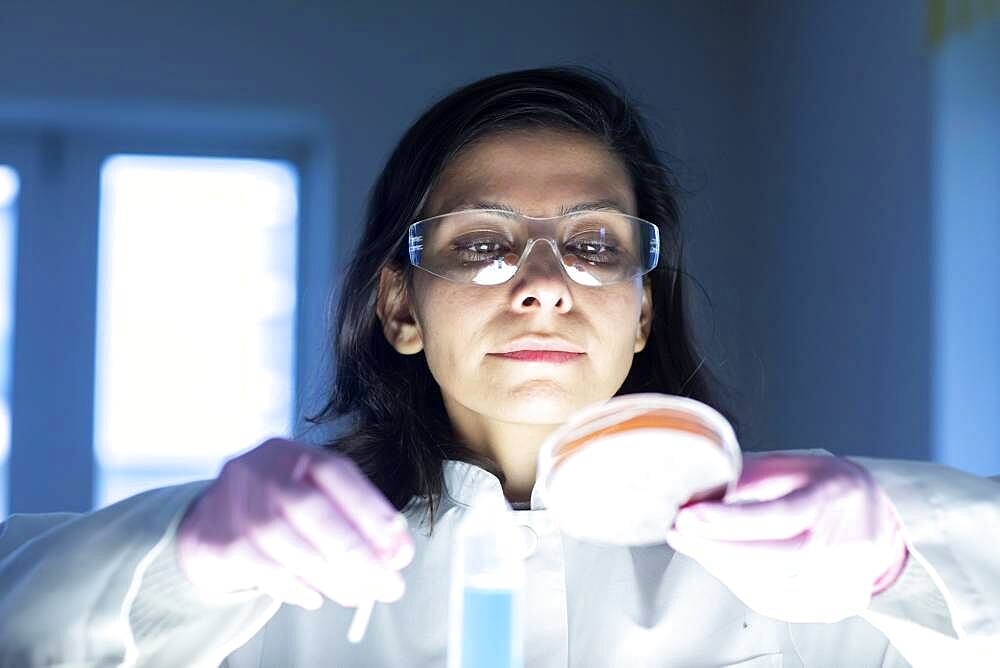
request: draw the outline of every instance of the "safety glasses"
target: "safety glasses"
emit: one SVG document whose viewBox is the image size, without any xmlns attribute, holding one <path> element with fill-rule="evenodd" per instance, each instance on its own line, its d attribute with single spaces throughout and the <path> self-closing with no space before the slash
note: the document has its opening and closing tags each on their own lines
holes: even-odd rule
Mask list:
<svg viewBox="0 0 1000 668">
<path fill-rule="evenodd" d="M 409 257 L 412 265 L 441 278 L 458 283 L 485 285 L 500 285 L 511 279 L 539 240 L 546 243 L 569 278 L 579 284 L 587 286 L 605 286 L 629 280 L 647 273 L 656 267 L 659 257 L 659 230 L 653 223 L 615 211 L 581 211 L 553 217 L 538 218 L 496 209 L 471 209 L 447 213 L 413 223 L 408 229 Z"/>
</svg>

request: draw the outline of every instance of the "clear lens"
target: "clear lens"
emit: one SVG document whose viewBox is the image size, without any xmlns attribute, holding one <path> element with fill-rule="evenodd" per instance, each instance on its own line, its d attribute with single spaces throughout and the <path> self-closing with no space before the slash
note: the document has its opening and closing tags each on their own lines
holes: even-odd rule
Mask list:
<svg viewBox="0 0 1000 668">
<path fill-rule="evenodd" d="M 435 275 L 456 282 L 496 286 L 510 279 L 534 241 L 543 239 L 555 241 L 559 259 L 572 280 L 584 285 L 606 285 L 627 280 L 646 273 L 657 265 L 659 248 L 658 229 L 652 223 L 616 212 L 584 212 L 548 219 L 529 218 L 501 211 L 471 210 L 445 214 L 411 225 L 409 235 L 411 263 Z"/>
</svg>

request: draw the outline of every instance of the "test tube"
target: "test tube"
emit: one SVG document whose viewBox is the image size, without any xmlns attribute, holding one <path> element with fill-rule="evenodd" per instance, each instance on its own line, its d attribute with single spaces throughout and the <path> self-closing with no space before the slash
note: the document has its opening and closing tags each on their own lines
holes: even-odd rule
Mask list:
<svg viewBox="0 0 1000 668">
<path fill-rule="evenodd" d="M 449 625 L 448 668 L 523 668 L 523 639 L 522 616 L 524 579 L 523 546 L 507 503 L 484 499 L 470 507 L 456 528 L 451 579 Z"/>
</svg>

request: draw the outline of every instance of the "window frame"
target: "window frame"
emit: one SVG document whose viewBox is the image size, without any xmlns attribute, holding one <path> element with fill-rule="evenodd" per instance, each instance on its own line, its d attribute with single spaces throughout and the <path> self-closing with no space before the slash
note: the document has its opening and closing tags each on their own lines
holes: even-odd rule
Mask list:
<svg viewBox="0 0 1000 668">
<path fill-rule="evenodd" d="M 337 267 L 332 220 L 332 164 L 329 135 L 322 125 L 294 115 L 240 116 L 234 124 L 223 127 L 218 113 L 206 115 L 201 123 L 189 114 L 176 123 L 157 115 L 116 128 L 107 126 L 54 125 L 0 128 L 0 158 L 18 170 L 21 186 L 18 207 L 11 393 L 11 445 L 9 463 L 9 512 L 87 511 L 94 507 L 98 471 L 94 443 L 100 183 L 101 165 L 113 154 L 127 154 L 280 160 L 292 164 L 298 173 L 298 210 L 293 400 L 296 433 L 304 428 L 302 400 L 317 386 L 317 373 L 323 367 L 327 299 Z"/>
<path fill-rule="evenodd" d="M 16 351 L 17 341 L 17 296 L 19 281 L 18 263 L 20 255 L 19 248 L 24 212 L 32 209 L 36 195 L 34 189 L 27 186 L 26 181 L 34 181 L 33 175 L 41 172 L 42 145 L 19 134 L 7 133 L 0 133 L 0 164 L 11 167 L 18 174 L 19 188 L 16 203 L 17 212 L 15 220 L 14 243 L 12 249 L 12 281 L 11 308 L 12 328 L 8 363 L 10 367 L 10 384 L 7 389 L 10 415 L 10 447 L 4 462 L 0 464 L 0 476 L 5 476 L 0 488 L 5 497 L 0 502 L 0 509 L 5 515 L 13 511 L 12 488 L 14 481 L 15 459 L 14 436 L 15 386 L 17 377 Z"/>
</svg>

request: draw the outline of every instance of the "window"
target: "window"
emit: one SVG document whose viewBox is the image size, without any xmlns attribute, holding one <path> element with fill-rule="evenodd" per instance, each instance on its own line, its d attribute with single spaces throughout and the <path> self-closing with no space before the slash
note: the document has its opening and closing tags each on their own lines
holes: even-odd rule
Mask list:
<svg viewBox="0 0 1000 668">
<path fill-rule="evenodd" d="M 273 435 L 287 435 L 293 429 L 298 178 L 295 168 L 283 161 L 120 154 L 109 157 L 101 168 L 94 432 L 96 463 L 95 506 L 100 507 L 151 487 L 215 475 L 224 459 Z"/>
<path fill-rule="evenodd" d="M 8 500 L 8 464 L 10 444 L 10 370 L 12 329 L 15 231 L 16 205 L 19 188 L 19 182 L 17 172 L 9 166 L 0 165 L 0 517 L 7 516 Z"/>
<path fill-rule="evenodd" d="M 1000 74 L 995 64 L 1000 61 L 1000 21 L 986 21 L 950 37 L 933 59 L 932 138 L 933 248 L 933 323 L 934 359 L 930 389 L 935 412 L 932 418 L 934 461 L 980 475 L 1000 474 L 1000 450 L 994 442 L 1000 429 L 1000 375 L 1000 291 L 1000 179 Z"/>
</svg>

